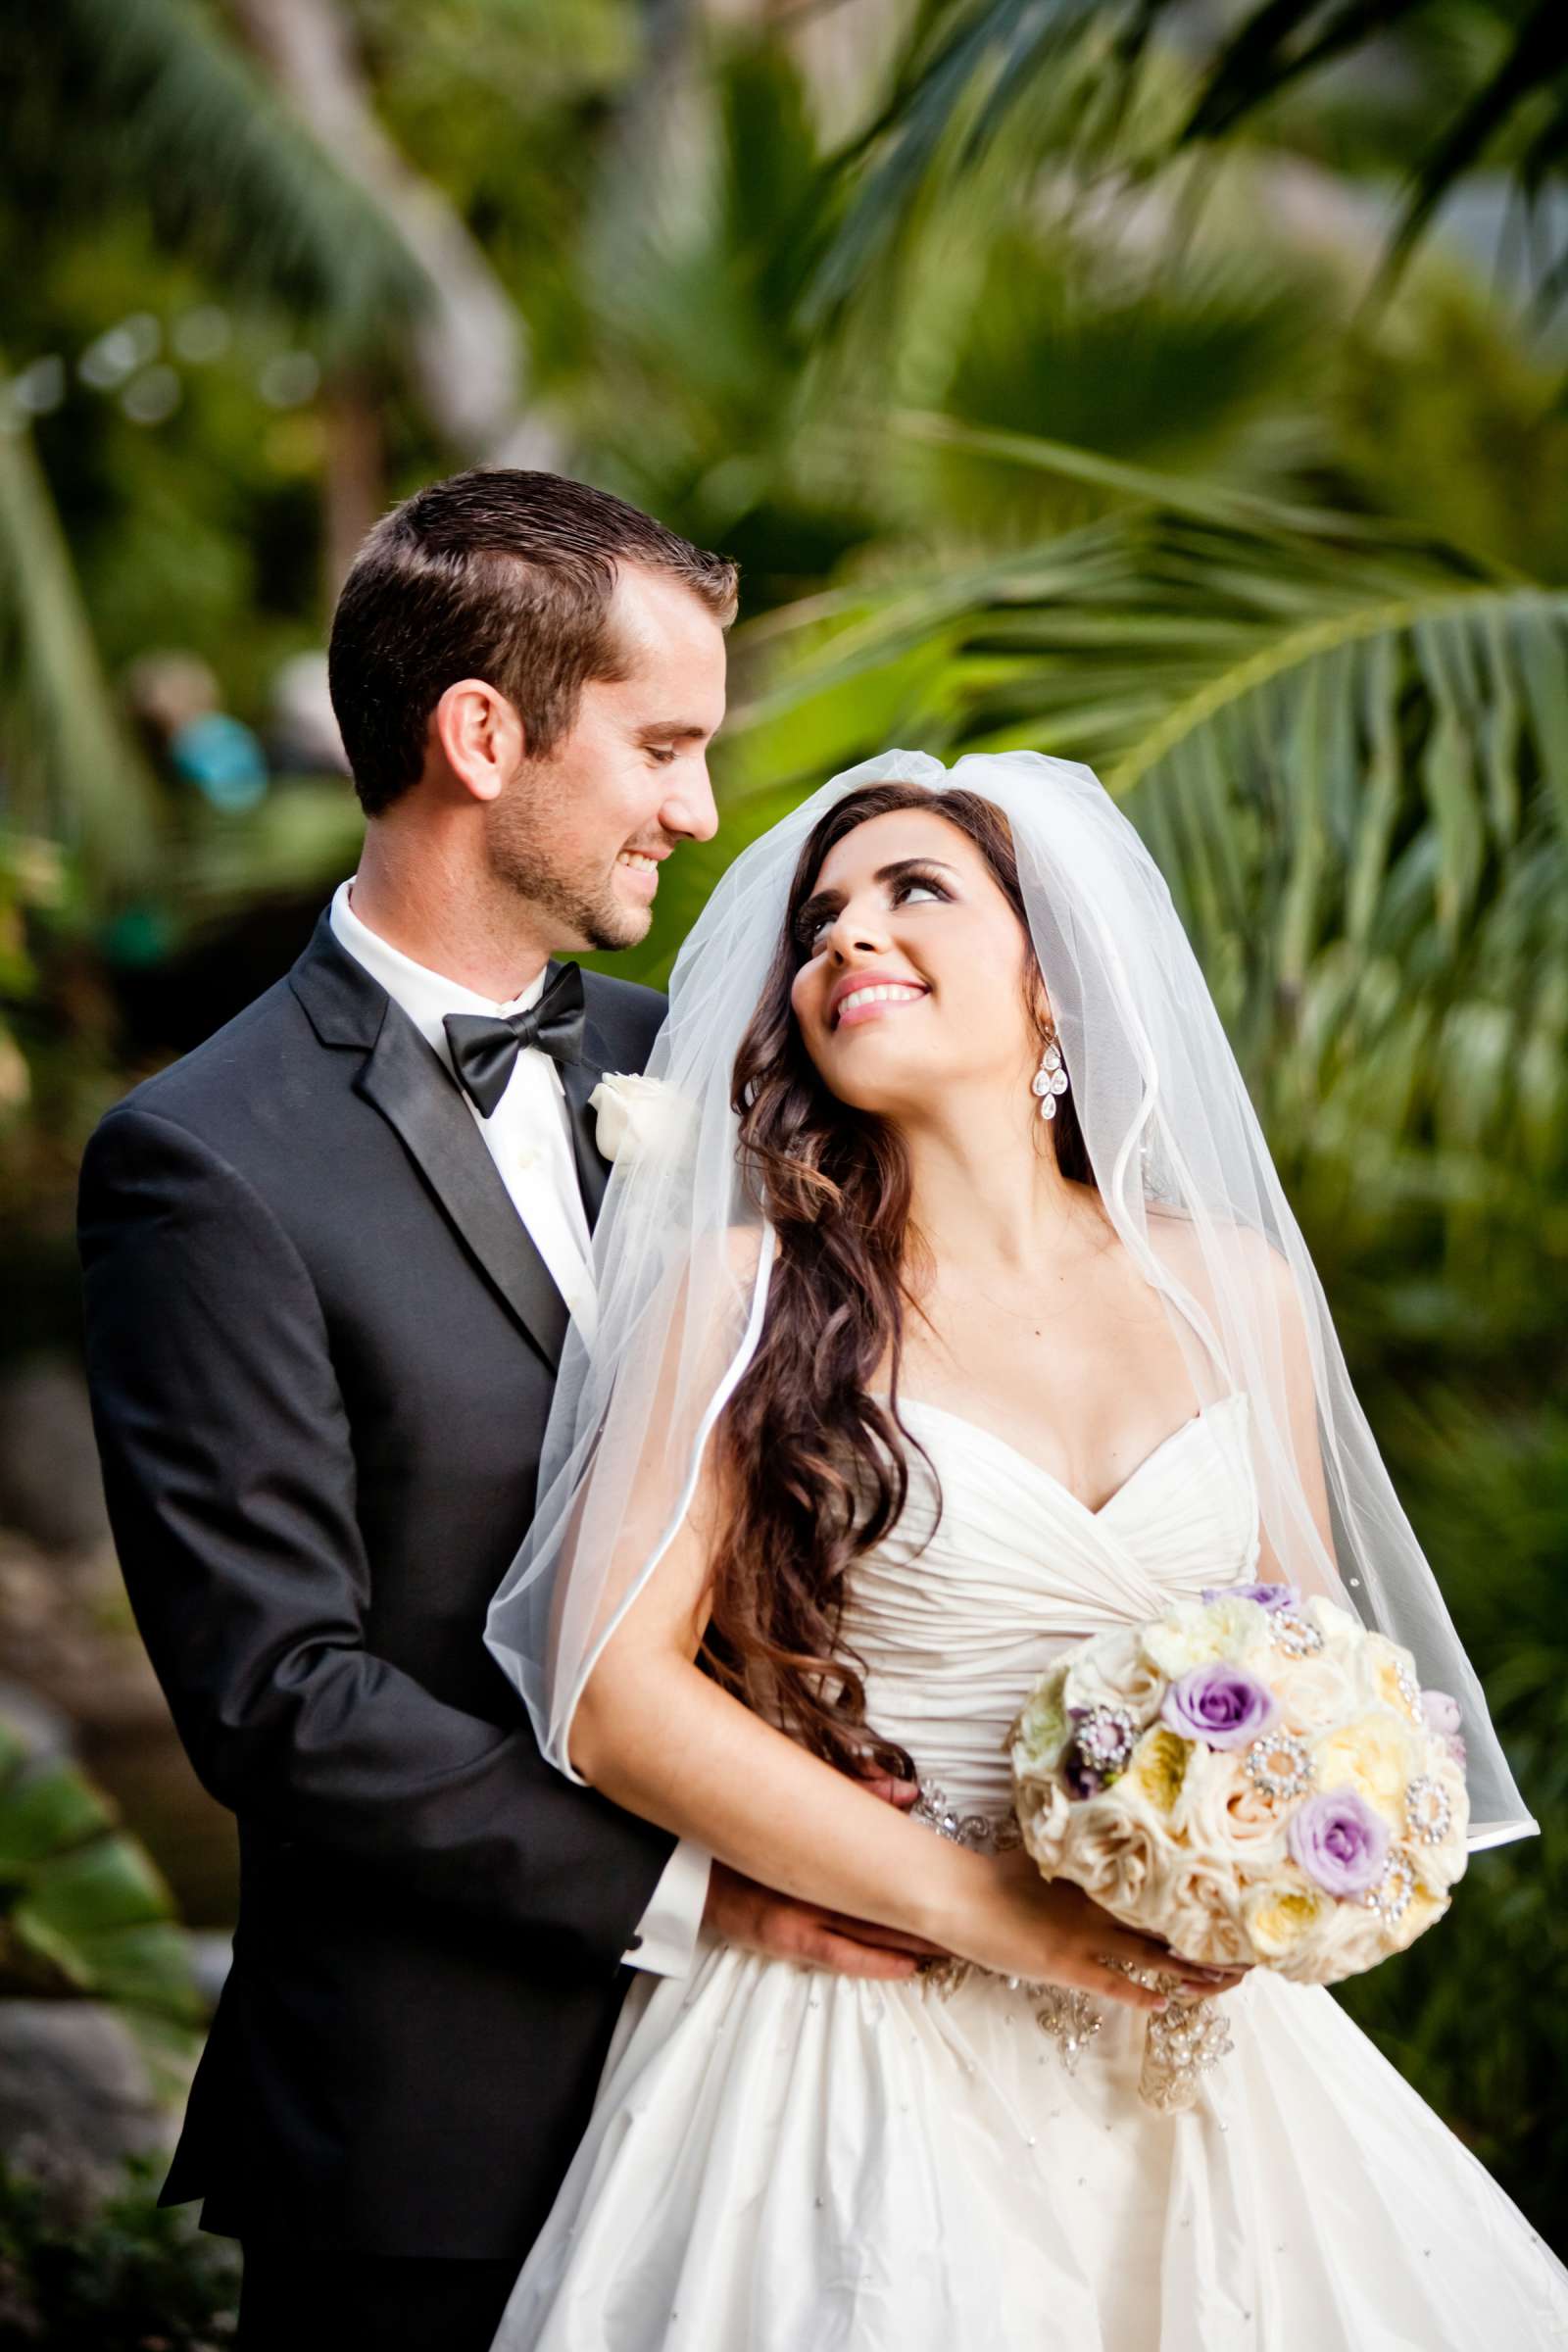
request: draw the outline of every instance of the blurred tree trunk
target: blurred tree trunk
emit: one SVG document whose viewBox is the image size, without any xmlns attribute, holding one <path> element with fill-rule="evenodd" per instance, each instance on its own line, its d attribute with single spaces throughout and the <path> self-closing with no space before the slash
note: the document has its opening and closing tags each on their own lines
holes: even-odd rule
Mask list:
<svg viewBox="0 0 1568 2352">
<path fill-rule="evenodd" d="M 410 355 L 415 380 L 430 419 L 456 452 L 470 460 L 551 466 L 560 456 L 555 435 L 542 418 L 526 414 L 527 333 L 515 306 L 447 196 L 410 168 L 377 122 L 347 12 L 338 0 L 230 0 L 235 19 L 281 91 L 346 172 L 377 202 L 427 272 L 435 293 L 431 310 L 412 331 Z M 353 492 L 346 483 L 340 494 L 346 506 Z"/>
<path fill-rule="evenodd" d="M 7 743 L 0 763 L 0 823 L 65 843 L 79 857 L 88 901 L 97 912 L 137 894 L 155 867 L 159 815 L 157 788 L 129 735 L 104 672 L 56 507 L 29 433 L 16 416 L 0 413 L 0 641 L 14 668 L 6 683 Z"/>
<path fill-rule="evenodd" d="M 378 403 L 371 382 L 361 371 L 345 370 L 328 380 L 322 402 L 325 436 L 322 549 L 324 603 L 331 609 L 359 546 L 387 505 L 384 439 Z"/>
</svg>

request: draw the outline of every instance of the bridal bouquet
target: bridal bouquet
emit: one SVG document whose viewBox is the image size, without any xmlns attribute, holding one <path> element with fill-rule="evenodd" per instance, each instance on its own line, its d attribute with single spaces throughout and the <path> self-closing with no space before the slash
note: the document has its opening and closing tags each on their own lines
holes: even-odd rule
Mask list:
<svg viewBox="0 0 1568 2352">
<path fill-rule="evenodd" d="M 1445 1693 L 1420 1690 L 1409 1654 L 1334 1603 L 1268 1582 L 1208 1592 L 1143 1626 L 1095 1637 L 1062 1654 L 1030 1694 L 1010 1734 L 1016 1810 L 1024 1844 L 1046 1877 L 1066 1877 L 1122 1921 L 1200 1965 L 1263 1965 L 1297 1981 L 1330 1984 L 1402 1949 L 1442 1915 L 1465 1867 L 1468 1813 L 1456 1703 Z M 1187 2104 L 1200 2069 L 1228 2044 L 1215 2003 L 1173 2004 L 1152 2020 L 1142 2091 L 1157 2107 Z"/>
</svg>

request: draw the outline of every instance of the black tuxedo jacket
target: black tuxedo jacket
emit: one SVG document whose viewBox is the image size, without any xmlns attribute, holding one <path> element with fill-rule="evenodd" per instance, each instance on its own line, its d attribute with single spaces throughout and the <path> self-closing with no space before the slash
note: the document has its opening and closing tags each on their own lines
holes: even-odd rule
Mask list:
<svg viewBox="0 0 1568 2352">
<path fill-rule="evenodd" d="M 112 1523 L 137 1619 L 198 1776 L 239 1818 L 242 1892 L 234 1961 L 194 2087 L 165 2202 L 206 2195 L 205 2226 L 234 2234 L 390 2255 L 519 2258 L 545 2216 L 583 2125 L 624 1983 L 621 1963 L 673 1841 L 553 1771 L 481 1637 L 488 1602 L 527 1527 L 566 1313 L 454 1081 L 405 1014 L 334 940 L 325 917 L 294 971 L 214 1038 L 107 1114 L 85 1154 L 79 1206 L 89 1375 Z M 592 1215 L 607 1182 L 586 1101 L 603 1069 L 641 1070 L 664 1009 L 652 992 L 588 973 L 585 1061 L 564 1070 L 579 1178 Z"/>
</svg>

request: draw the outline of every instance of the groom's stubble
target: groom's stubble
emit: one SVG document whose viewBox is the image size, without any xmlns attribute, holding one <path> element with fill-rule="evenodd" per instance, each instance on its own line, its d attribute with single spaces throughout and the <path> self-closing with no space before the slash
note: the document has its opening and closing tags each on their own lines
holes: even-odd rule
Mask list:
<svg viewBox="0 0 1568 2352">
<path fill-rule="evenodd" d="M 619 952 L 640 944 L 651 926 L 653 908 L 628 906 L 616 900 L 612 876 L 593 873 L 587 856 L 572 851 L 571 794 L 554 764 L 523 761 L 510 789 L 488 810 L 484 841 L 486 868 L 502 889 L 528 906 L 538 928 L 549 931 L 560 949 L 577 952 Z"/>
</svg>

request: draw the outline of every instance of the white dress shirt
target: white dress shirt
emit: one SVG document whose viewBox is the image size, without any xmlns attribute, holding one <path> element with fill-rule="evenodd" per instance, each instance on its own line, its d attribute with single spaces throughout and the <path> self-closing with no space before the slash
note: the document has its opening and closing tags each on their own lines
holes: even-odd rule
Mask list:
<svg viewBox="0 0 1568 2352">
<path fill-rule="evenodd" d="M 542 1050 L 520 1051 L 506 1089 L 489 1119 L 483 1118 L 466 1092 L 463 1096 L 516 1209 L 574 1319 L 590 1333 L 597 1307 L 590 1232 L 576 1173 L 566 1102 L 558 1066 Z M 414 961 L 368 927 L 351 906 L 352 882 L 344 882 L 333 896 L 329 918 L 335 941 L 384 988 L 450 1070 L 453 1064 L 443 1019 L 455 1013 L 506 1016 L 530 1008 L 544 991 L 544 971 L 519 997 L 497 1004 Z M 703 1849 L 684 1839 L 676 1846 L 656 1888 L 626 1961 L 654 1973 L 676 1976 L 689 1973 L 708 1889 L 711 1858 Z"/>
</svg>

